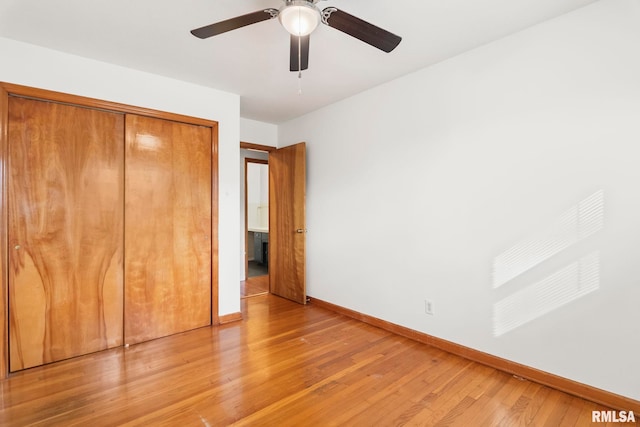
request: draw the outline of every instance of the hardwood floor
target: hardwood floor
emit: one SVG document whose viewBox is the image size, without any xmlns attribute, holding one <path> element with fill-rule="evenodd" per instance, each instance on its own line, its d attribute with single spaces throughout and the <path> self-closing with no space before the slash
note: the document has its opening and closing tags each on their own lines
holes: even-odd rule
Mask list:
<svg viewBox="0 0 640 427">
<path fill-rule="evenodd" d="M 250 297 L 264 294 L 269 292 L 269 275 L 262 275 L 260 276 L 248 277 L 245 281 L 241 281 L 241 294 L 242 298 Z"/>
<path fill-rule="evenodd" d="M 317 307 L 299 305 L 272 295 L 263 295 L 243 300 L 245 320 L 218 327 L 208 327 L 124 348 L 113 349 L 20 372 L 0 383 L 2 399 L 0 425 L 136 425 L 223 426 L 227 425 L 310 426 L 375 426 L 403 425 L 444 426 L 591 426 L 591 411 L 608 408 L 529 382 Z"/>
</svg>

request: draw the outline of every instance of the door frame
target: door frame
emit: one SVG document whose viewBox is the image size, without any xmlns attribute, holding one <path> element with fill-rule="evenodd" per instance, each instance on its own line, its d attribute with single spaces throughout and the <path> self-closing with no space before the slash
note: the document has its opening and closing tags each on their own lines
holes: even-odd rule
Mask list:
<svg viewBox="0 0 640 427">
<path fill-rule="evenodd" d="M 218 249 L 219 223 L 218 206 L 219 202 L 218 149 L 218 122 L 211 120 L 204 119 L 124 104 L 8 83 L 0 82 L 0 189 L 2 193 L 0 197 L 0 379 L 8 377 L 9 339 L 8 270 L 8 223 L 7 200 L 7 170 L 6 166 L 8 159 L 8 100 L 10 96 L 14 96 L 38 99 L 45 101 L 68 104 L 126 114 L 133 114 L 202 126 L 211 127 L 211 162 L 212 176 L 211 199 L 212 203 L 211 212 L 211 246 L 211 325 L 216 325 L 220 323 L 218 300 L 218 270 L 219 258 Z"/>
<path fill-rule="evenodd" d="M 245 158 L 244 169 L 244 240 L 245 244 L 244 253 L 244 259 L 245 281 L 248 279 L 248 224 L 247 201 L 247 163 L 256 163 L 269 164 L 268 160 Z M 240 148 L 253 151 L 264 152 L 268 154 L 277 149 L 276 147 L 240 141 Z M 268 191 L 271 191 L 270 187 Z"/>
<path fill-rule="evenodd" d="M 261 164 L 269 165 L 269 161 L 260 159 L 245 158 L 244 169 L 244 212 L 245 254 L 244 260 L 245 262 L 245 280 L 248 279 L 248 252 L 249 248 L 248 241 L 248 208 L 248 163 Z"/>
<path fill-rule="evenodd" d="M 274 177 L 272 171 L 273 164 L 272 160 L 279 158 L 283 161 L 281 154 L 287 153 L 296 146 L 301 146 L 304 156 L 302 165 L 304 177 L 304 190 L 302 198 L 302 219 L 303 224 L 296 225 L 296 233 L 306 234 L 305 203 L 306 197 L 304 194 L 306 190 L 306 146 L 304 142 L 281 148 L 250 143 L 240 141 L 240 148 L 258 151 L 267 152 L 269 165 L 269 225 L 269 229 L 270 233 L 278 231 L 277 227 L 273 227 L 274 221 L 278 219 L 278 214 L 274 212 L 273 196 L 280 191 L 289 187 L 279 187 L 274 181 Z M 302 300 L 290 298 L 290 297 L 279 293 L 280 288 L 274 290 L 274 282 L 272 281 L 273 271 L 272 254 L 278 255 L 279 245 L 275 246 L 271 244 L 272 236 L 270 236 L 269 253 L 269 293 L 285 297 L 302 304 L 306 304 L 307 300 L 306 291 L 306 267 L 303 265 L 302 278 Z M 248 231 L 246 193 L 246 166 L 244 175 L 245 183 L 245 226 L 243 231 L 245 240 L 244 256 L 245 270 L 245 280 L 247 279 L 248 273 L 248 245 L 248 239 L 246 238 Z M 303 261 L 306 265 L 306 253 L 303 246 Z M 296 153 L 296 160 L 294 163 L 298 162 Z M 296 178 L 295 183 L 300 182 Z"/>
</svg>

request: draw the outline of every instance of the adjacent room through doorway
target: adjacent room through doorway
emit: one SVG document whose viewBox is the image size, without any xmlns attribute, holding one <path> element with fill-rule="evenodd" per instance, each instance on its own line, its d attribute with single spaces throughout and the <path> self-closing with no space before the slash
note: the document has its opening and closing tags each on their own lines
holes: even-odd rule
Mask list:
<svg viewBox="0 0 640 427">
<path fill-rule="evenodd" d="M 241 294 L 243 298 L 269 293 L 269 177 L 268 152 L 241 149 L 244 162 L 244 213 L 245 225 L 244 229 L 245 251 L 245 278 L 241 287 Z"/>
</svg>

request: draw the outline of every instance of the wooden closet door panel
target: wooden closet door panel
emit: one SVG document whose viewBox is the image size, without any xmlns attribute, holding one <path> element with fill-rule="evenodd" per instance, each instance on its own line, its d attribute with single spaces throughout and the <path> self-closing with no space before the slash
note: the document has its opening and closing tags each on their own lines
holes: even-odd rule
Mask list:
<svg viewBox="0 0 640 427">
<path fill-rule="evenodd" d="M 9 247 L 9 302 L 10 370 L 14 371 L 112 347 L 122 345 L 123 284 L 122 275 L 124 117 L 118 114 L 48 102 L 12 97 L 9 101 L 8 231 Z"/>
<path fill-rule="evenodd" d="M 208 325 L 211 323 L 211 241 L 212 137 L 210 128 L 133 115 L 126 116 L 125 192 L 125 343 L 132 344 Z"/>
</svg>

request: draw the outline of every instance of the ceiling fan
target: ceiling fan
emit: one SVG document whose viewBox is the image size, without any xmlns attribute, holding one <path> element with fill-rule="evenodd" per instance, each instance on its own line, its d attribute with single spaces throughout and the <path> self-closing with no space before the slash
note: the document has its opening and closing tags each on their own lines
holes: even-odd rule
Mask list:
<svg viewBox="0 0 640 427">
<path fill-rule="evenodd" d="M 334 7 L 327 7 L 321 10 L 316 5 L 320 0 L 283 0 L 284 4 L 279 9 L 269 8 L 222 21 L 192 30 L 191 33 L 198 38 L 204 39 L 246 26 L 271 19 L 278 18 L 283 27 L 290 33 L 290 70 L 299 72 L 308 68 L 310 35 L 317 27 L 320 22 L 358 39 L 387 53 L 396 48 L 402 39 L 398 36 Z"/>
</svg>

